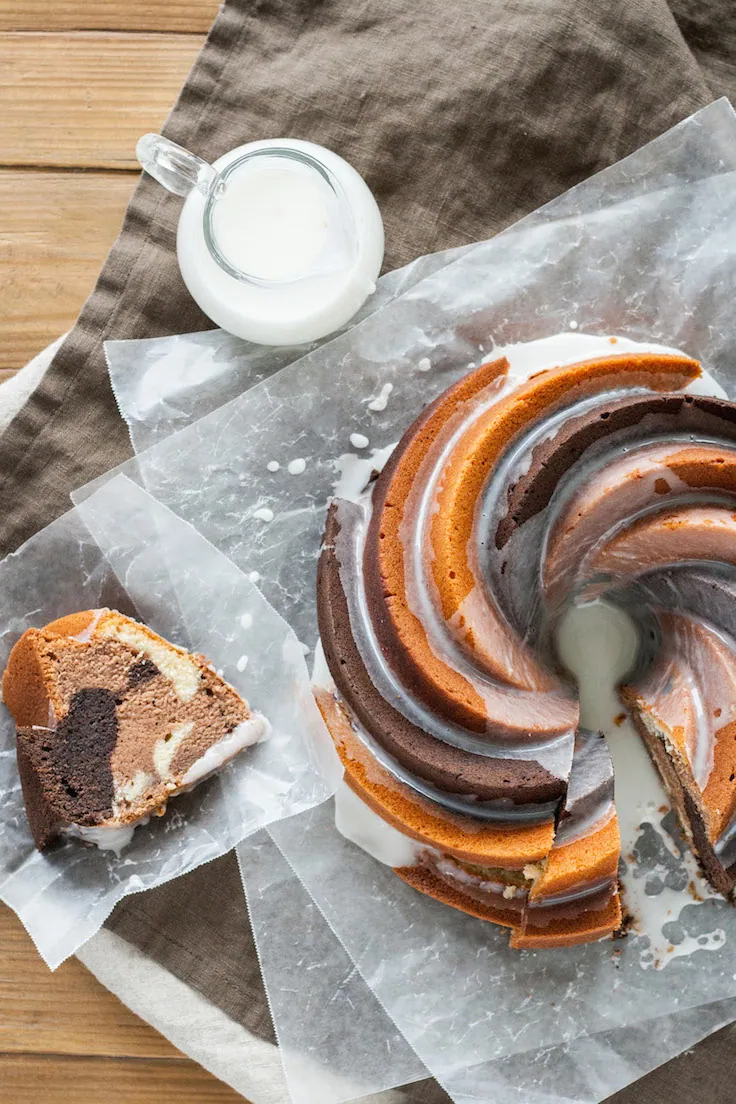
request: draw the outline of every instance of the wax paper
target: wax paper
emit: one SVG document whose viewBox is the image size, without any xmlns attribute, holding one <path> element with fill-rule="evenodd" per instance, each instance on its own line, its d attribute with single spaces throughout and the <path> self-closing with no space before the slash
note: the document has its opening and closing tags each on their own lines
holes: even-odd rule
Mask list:
<svg viewBox="0 0 736 1104">
<path fill-rule="evenodd" d="M 248 907 L 287 1081 L 295 1104 L 338 1104 L 427 1077 L 427 1070 L 377 1000 L 307 892 L 264 829 L 238 847 L 239 866 L 247 892 Z"/>
<path fill-rule="evenodd" d="M 519 953 L 508 949 L 508 932 L 418 895 L 386 868 L 336 833 L 329 804 L 270 828 L 270 833 L 351 956 L 361 974 L 424 1063 L 455 1100 L 520 1100 L 527 1104 L 566 1100 L 569 1086 L 557 1085 L 556 1072 L 579 1054 L 604 1045 L 580 1042 L 601 1035 L 610 1049 L 617 1038 L 627 1039 L 626 1055 L 611 1049 L 608 1066 L 601 1062 L 594 1085 L 579 1078 L 576 1100 L 598 1102 L 635 1076 L 672 1056 L 648 1022 L 727 997 L 736 1007 L 731 946 L 717 951 L 702 950 L 674 960 L 661 970 L 643 968 L 640 945 L 636 938 L 563 949 Z M 712 902 L 686 906 L 679 922 L 694 939 L 717 923 L 734 938 L 736 927 L 729 904 Z M 497 1096 L 500 1069 L 516 1096 Z M 526 1071 L 517 1084 L 512 1073 L 514 1061 L 531 1053 L 518 1068 Z M 695 1014 L 682 1022 L 697 1027 L 708 1020 Z"/>
<path fill-rule="evenodd" d="M 434 1070 L 446 1090 L 458 1104 L 560 1104 L 590 1104 L 606 1098 L 736 1018 L 736 998 L 731 998 L 599 1031 L 580 1034 L 566 1042 L 515 1050 L 499 1058 L 479 1061 L 439 1063 L 431 1051 L 426 1052 L 427 1065 Z M 424 1053 L 425 1020 L 431 1016 L 437 1004 L 412 999 L 402 992 L 398 1000 L 393 1000 L 383 977 L 382 965 L 371 975 L 371 949 L 352 944 L 350 935 L 346 936 L 359 970 L 365 970 L 376 992 L 384 999 L 407 1039 L 414 1042 L 420 1055 Z M 269 862 L 277 869 L 281 898 L 261 896 L 262 881 L 251 866 L 242 867 L 248 900 L 257 893 L 260 925 L 277 926 L 277 902 L 302 883 L 291 868 L 291 877 L 269 853 Z M 284 847 L 284 853 L 299 861 L 296 835 L 304 832 L 311 846 L 318 845 L 319 823 L 329 832 L 329 818 L 321 808 L 278 826 L 272 833 Z M 291 994 L 291 1018 L 303 1015 L 308 1001 L 309 986 L 302 985 Z M 312 956 L 303 948 L 299 964 L 302 970 L 315 970 L 317 954 L 327 958 L 328 944 L 325 937 Z M 314 883 L 308 874 L 307 883 L 314 891 L 314 900 L 326 907 L 331 891 Z M 486 996 L 487 1005 L 494 1003 L 495 989 L 490 987 Z M 353 1046 L 361 1046 L 345 1026 Z M 341 886 L 342 895 L 350 892 L 350 884 Z M 248 848 L 248 842 L 238 848 L 239 854 Z M 343 840 L 341 846 L 352 847 Z"/>
<path fill-rule="evenodd" d="M 128 894 L 157 886 L 225 853 L 251 832 L 327 798 L 342 772 L 312 697 L 302 649 L 290 628 L 268 604 L 248 578 L 192 528 L 121 475 L 87 500 L 39 533 L 0 564 L 0 667 L 23 631 L 73 611 L 108 606 L 135 616 L 177 644 L 203 653 L 272 725 L 271 737 L 248 748 L 217 775 L 171 803 L 166 815 L 136 829 L 131 843 L 119 856 L 73 839 L 41 853 L 35 850 L 25 814 L 15 758 L 15 729 L 4 706 L 0 716 L 0 898 L 16 911 L 48 965 L 55 968 L 98 929 L 117 901 Z"/>
<path fill-rule="evenodd" d="M 471 248 L 339 336 L 180 431 L 159 411 L 153 417 L 158 444 L 140 454 L 130 474 L 197 527 L 243 568 L 257 576 L 259 587 L 310 647 L 316 640 L 314 573 L 326 503 L 332 494 L 356 492 L 423 405 L 497 347 L 565 332 L 611 334 L 678 347 L 697 357 L 733 398 L 736 324 L 732 309 L 736 277 L 736 121 L 729 103 L 720 100 L 619 164 L 572 190 L 493 240 Z M 639 931 L 617 948 L 609 942 L 561 951 L 511 953 L 504 932 L 421 897 L 335 833 L 329 808 L 277 827 L 274 837 L 376 995 L 429 1068 L 459 1100 L 496 1100 L 501 1082 L 513 1091 L 515 1063 L 522 1061 L 517 1100 L 547 1102 L 572 1099 L 557 1082 L 558 1070 L 604 1048 L 608 1058 L 593 1081 L 579 1080 L 578 1100 L 596 1101 L 678 1051 L 696 1020 L 715 1025 L 721 1012 L 694 1017 L 689 1010 L 736 995 L 732 958 L 736 914 L 721 900 L 692 901 L 687 888 L 694 869 L 657 808 L 657 785 L 624 851 L 632 855 L 626 875 L 640 906 Z M 666 1021 L 667 1031 L 635 1030 L 638 1024 Z"/>
<path fill-rule="evenodd" d="M 164 338 L 105 342 L 105 350 L 112 387 L 122 414 L 127 422 L 135 452 L 141 452 L 174 431 L 207 414 L 311 351 L 334 339 L 335 334 L 311 345 L 282 347 L 254 345 L 219 329 Z M 469 247 L 459 248 L 419 258 L 403 268 L 387 274 L 378 281 L 376 291 L 356 315 L 338 333 L 347 331 L 438 269 L 464 253 Z"/>
</svg>

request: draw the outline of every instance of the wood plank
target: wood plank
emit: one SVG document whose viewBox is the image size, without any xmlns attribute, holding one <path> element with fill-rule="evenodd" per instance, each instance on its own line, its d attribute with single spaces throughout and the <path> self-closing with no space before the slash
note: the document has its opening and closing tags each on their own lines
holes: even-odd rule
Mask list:
<svg viewBox="0 0 736 1104">
<path fill-rule="evenodd" d="M 17 369 L 71 326 L 93 285 L 106 254 L 115 238 L 138 174 L 102 172 L 45 172 L 30 170 L 0 170 L 0 273 L 2 332 L 0 347 L 0 370 Z"/>
<path fill-rule="evenodd" d="M 98 1104 L 112 1100 L 117 1104 L 139 1104 L 150 1101 L 159 1101 L 164 1104 L 243 1104 L 243 1098 L 201 1068 L 187 1061 L 99 1058 L 67 1058 L 15 1055 L 0 1057 L 0 1104 Z"/>
<path fill-rule="evenodd" d="M 78 30 L 153 31 L 187 33 L 206 33 L 218 10 L 218 0 L 56 0 L 52 3 L 47 0 L 0 0 L 0 31 L 61 31 Z"/>
<path fill-rule="evenodd" d="M 126 1057 L 182 1059 L 182 1055 L 165 1039 L 108 992 L 77 959 L 69 959 L 54 974 L 46 967 L 16 916 L 5 906 L 0 904 L 0 1009 L 0 1054 L 23 1053 L 40 1054 L 54 1052 L 66 1055 L 107 1055 Z M 0 1086 L 4 1083 L 0 1071 Z"/>
<path fill-rule="evenodd" d="M 0 33 L 0 166 L 135 168 L 135 145 L 140 134 L 159 129 L 172 105 L 202 43 L 201 35 L 87 33 L 58 34 Z"/>
</svg>

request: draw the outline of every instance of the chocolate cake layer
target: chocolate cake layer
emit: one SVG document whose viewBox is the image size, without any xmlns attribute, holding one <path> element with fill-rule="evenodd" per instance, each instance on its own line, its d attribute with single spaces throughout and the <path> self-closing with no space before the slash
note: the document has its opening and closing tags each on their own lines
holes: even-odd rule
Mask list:
<svg viewBox="0 0 736 1104">
<path fill-rule="evenodd" d="M 708 837 L 708 833 L 696 801 L 684 786 L 670 759 L 662 736 L 657 734 L 654 726 L 646 723 L 644 714 L 638 710 L 634 696 L 627 690 L 626 695 L 632 708 L 634 721 L 656 768 L 665 785 L 685 834 L 709 882 L 725 897 L 730 897 L 736 887 L 736 862 L 726 866 L 722 863 Z"/>
<path fill-rule="evenodd" d="M 31 823 L 40 823 L 36 841 L 40 847 L 46 846 L 58 833 L 59 828 L 68 824 L 94 825 L 112 816 L 115 791 L 111 760 L 118 733 L 116 711 L 117 699 L 104 687 L 78 690 L 73 696 L 67 713 L 55 729 L 37 727 L 19 730 L 19 767 L 25 802 Z"/>
</svg>

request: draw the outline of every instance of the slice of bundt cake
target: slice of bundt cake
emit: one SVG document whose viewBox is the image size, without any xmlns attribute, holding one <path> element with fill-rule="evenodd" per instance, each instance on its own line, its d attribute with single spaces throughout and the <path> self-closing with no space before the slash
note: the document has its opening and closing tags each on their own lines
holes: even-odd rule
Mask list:
<svg viewBox="0 0 736 1104">
<path fill-rule="evenodd" d="M 174 646 L 143 625 L 115 611 L 104 609 L 74 613 L 38 629 L 28 629 L 11 651 L 2 682 L 3 700 L 16 722 L 18 764 L 28 819 L 37 847 L 42 850 L 62 834 L 78 836 L 104 848 L 118 851 L 129 842 L 135 826 L 153 815 L 162 815 L 170 798 L 191 788 L 249 745 L 266 736 L 268 726 L 214 670 L 205 658 Z"/>
</svg>

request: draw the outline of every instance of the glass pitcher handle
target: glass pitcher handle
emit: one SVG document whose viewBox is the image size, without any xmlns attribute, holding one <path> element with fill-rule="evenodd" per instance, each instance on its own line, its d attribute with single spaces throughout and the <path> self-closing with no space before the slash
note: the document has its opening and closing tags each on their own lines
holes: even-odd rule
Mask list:
<svg viewBox="0 0 736 1104">
<path fill-rule="evenodd" d="M 218 185 L 219 175 L 212 165 L 177 144 L 158 134 L 149 133 L 140 138 L 136 146 L 136 156 L 144 171 L 157 180 L 164 188 L 177 195 L 186 196 L 195 188 L 206 197 L 210 195 Z"/>
</svg>

